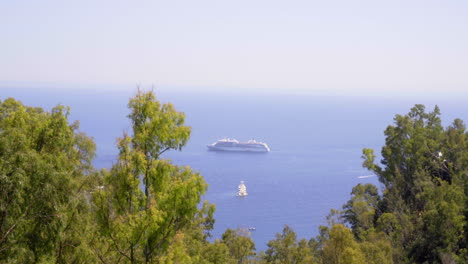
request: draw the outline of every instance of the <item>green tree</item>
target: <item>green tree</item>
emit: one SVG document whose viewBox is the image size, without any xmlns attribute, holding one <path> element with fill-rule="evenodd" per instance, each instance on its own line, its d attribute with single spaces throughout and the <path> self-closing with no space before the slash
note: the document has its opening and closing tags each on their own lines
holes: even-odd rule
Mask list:
<svg viewBox="0 0 468 264">
<path fill-rule="evenodd" d="M 218 240 L 217 240 L 213 243 L 209 243 L 204 247 L 202 252 L 203 256 L 203 258 L 207 263 L 214 264 L 233 264 L 237 263 L 237 260 L 231 257 L 230 251 L 227 245 L 224 243 Z"/>
<path fill-rule="evenodd" d="M 369 229 L 374 227 L 374 221 L 375 211 L 377 207 L 378 203 L 380 199 L 377 187 L 371 184 L 359 184 L 352 188 L 352 197 L 343 207 L 343 217 L 351 226 L 354 233 L 359 236 L 362 232 Z"/>
<path fill-rule="evenodd" d="M 355 240 L 351 230 L 342 225 L 338 224 L 331 227 L 329 234 L 329 239 L 324 243 L 323 250 L 323 263 L 332 264 L 347 264 L 366 263 L 365 256 L 361 250 L 360 246 Z"/>
<path fill-rule="evenodd" d="M 94 155 L 95 146 L 91 139 L 78 131 L 79 126 L 77 122 L 68 124 L 69 108 L 58 105 L 49 112 L 39 108 L 25 106 L 20 102 L 10 98 L 0 103 L 0 263 L 37 263 L 44 262 L 67 263 L 90 261 L 91 256 L 85 242 L 89 212 L 86 194 L 92 187 L 92 170 L 91 161 Z"/>
<path fill-rule="evenodd" d="M 226 245 L 220 245 L 220 243 L 209 243 L 208 238 L 211 237 L 210 231 L 213 229 L 214 220 L 213 215 L 215 208 L 213 205 L 205 201 L 197 214 L 191 223 L 182 230 L 178 232 L 178 236 L 182 236 L 182 243 L 179 243 L 179 246 L 184 248 L 192 263 L 227 263 L 224 258 L 230 259 L 228 250 L 225 253 L 224 249 L 227 249 Z M 207 252 L 213 253 L 215 255 L 210 256 Z M 218 246 L 222 247 L 219 249 L 216 247 Z M 161 263 L 165 263 L 165 261 L 160 261 Z M 174 242 L 170 245 L 173 247 Z M 222 254 L 226 253 L 226 255 Z"/>
<path fill-rule="evenodd" d="M 463 201 L 463 192 L 460 187 L 443 181 L 440 186 L 431 190 L 426 193 L 427 201 L 426 209 L 423 213 L 422 217 L 424 223 L 422 229 L 423 231 L 415 242 L 411 252 L 417 261 L 424 261 L 428 258 L 435 260 L 444 255 L 446 259 L 451 258 L 452 262 L 458 259 L 455 253 L 459 250 L 459 241 L 464 238 L 463 228 L 466 223 L 464 220 L 462 204 L 458 201 Z M 424 255 L 424 259 L 419 257 Z"/>
<path fill-rule="evenodd" d="M 415 105 L 407 115 L 397 115 L 394 120 L 396 124 L 388 126 L 385 131 L 386 141 L 381 153 L 382 157 L 381 165 L 375 163 L 376 154 L 370 149 L 363 149 L 363 155 L 364 161 L 363 165 L 375 173 L 384 186 L 383 197 L 376 208 L 379 213 L 375 222 L 378 229 L 388 234 L 392 239 L 393 247 L 403 250 L 403 254 L 395 253 L 395 262 L 438 263 L 442 261 L 450 262 L 457 261 L 464 263 L 466 255 L 466 236 L 468 161 L 468 142 L 464 124 L 461 120 L 457 119 L 445 130 L 441 123 L 439 109 L 437 105 L 432 112 L 426 113 L 424 105 Z"/>
<path fill-rule="evenodd" d="M 243 229 L 238 229 L 234 230 L 228 229 L 222 234 L 222 242 L 228 247 L 231 257 L 236 261 L 234 262 L 240 264 L 245 263 L 249 263 L 250 258 L 255 255 L 255 245 L 251 238 L 249 233 Z"/>
<path fill-rule="evenodd" d="M 313 263 L 313 258 L 312 253 L 308 245 L 307 241 L 303 239 L 298 242 L 297 240 L 296 233 L 292 229 L 292 228 L 286 225 L 283 230 L 281 234 L 277 233 L 275 239 L 268 242 L 268 248 L 265 253 L 264 259 L 267 263 L 298 264 Z"/>
<path fill-rule="evenodd" d="M 319 226 L 319 233 L 315 238 L 311 238 L 308 243 L 308 245 L 311 251 L 314 260 L 318 263 L 323 263 L 323 248 L 325 244 L 329 239 L 329 234 L 330 228 L 327 226 L 321 226 L 323 225 Z M 332 209 L 332 214 L 333 214 L 340 211 L 334 209 Z M 332 223 L 331 226 L 335 225 L 337 223 Z"/>
<path fill-rule="evenodd" d="M 362 240 L 359 244 L 362 251 L 366 259 L 365 263 L 370 264 L 393 264 L 393 250 L 392 245 L 390 240 L 386 234 L 381 232 L 377 232 L 373 229 L 369 229 L 361 235 Z"/>
<path fill-rule="evenodd" d="M 160 263 L 169 264 L 174 264 L 178 263 L 189 264 L 196 263 L 192 258 L 189 253 L 187 248 L 184 243 L 184 238 L 185 234 L 183 233 L 177 233 L 174 237 L 173 241 L 172 242 L 169 246 L 166 253 L 164 255 L 160 256 L 158 260 Z"/>
<path fill-rule="evenodd" d="M 132 136 L 126 135 L 118 140 L 119 156 L 118 161 L 108 173 L 104 173 L 102 189 L 94 193 L 93 202 L 99 226 L 99 232 L 104 238 L 100 247 L 94 250 L 103 259 L 109 251 L 117 258 L 112 261 L 121 260 L 125 262 L 136 263 L 159 263 L 173 242 L 176 235 L 190 225 L 200 211 L 198 206 L 207 186 L 201 175 L 186 167 L 175 166 L 167 160 L 161 159 L 161 155 L 165 152 L 172 149 L 179 150 L 186 144 L 190 135 L 190 127 L 184 125 L 184 114 L 176 111 L 171 104 L 162 104 L 157 100 L 152 92 L 146 92 L 138 91 L 137 95 L 130 99 L 129 106 L 131 112 L 129 116 L 132 123 L 133 132 Z M 182 243 L 183 237 L 178 237 L 178 244 Z M 178 257 L 183 256 L 182 251 L 178 251 Z"/>
</svg>

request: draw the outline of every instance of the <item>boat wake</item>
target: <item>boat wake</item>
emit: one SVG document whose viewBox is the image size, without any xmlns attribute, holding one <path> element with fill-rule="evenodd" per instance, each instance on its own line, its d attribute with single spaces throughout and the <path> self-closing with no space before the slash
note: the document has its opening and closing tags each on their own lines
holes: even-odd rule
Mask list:
<svg viewBox="0 0 468 264">
<path fill-rule="evenodd" d="M 363 179 L 364 178 L 368 178 L 376 176 L 374 175 L 366 175 L 362 176 L 358 176 L 357 178 Z"/>
</svg>

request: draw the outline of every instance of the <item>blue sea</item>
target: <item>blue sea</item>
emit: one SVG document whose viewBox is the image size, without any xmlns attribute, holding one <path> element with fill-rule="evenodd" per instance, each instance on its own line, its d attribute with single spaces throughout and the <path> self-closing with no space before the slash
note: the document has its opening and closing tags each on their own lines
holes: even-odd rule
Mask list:
<svg viewBox="0 0 468 264">
<path fill-rule="evenodd" d="M 378 153 L 384 142 L 384 128 L 393 122 L 394 114 L 406 114 L 415 103 L 421 103 L 432 109 L 436 103 L 440 106 L 445 126 L 455 118 L 468 119 L 468 105 L 460 98 L 431 98 L 425 95 L 411 98 L 397 97 L 378 97 L 276 94 L 261 93 L 174 91 L 170 89 L 154 89 L 161 102 L 170 102 L 186 114 L 186 123 L 192 127 L 191 139 L 183 150 L 168 152 L 164 157 L 179 165 L 188 165 L 202 174 L 209 186 L 205 199 L 216 205 L 214 237 L 219 239 L 226 228 L 256 228 L 251 234 L 258 250 L 265 250 L 268 241 L 287 224 L 297 232 L 298 238 L 309 239 L 317 235 L 319 225 L 326 225 L 326 216 L 332 208 L 340 209 L 349 198 L 352 187 L 359 183 L 371 183 L 381 187 L 376 177 L 362 167 L 361 152 L 363 148 L 374 148 Z M 87 87 L 83 89 L 76 87 L 62 89 L 45 87 L 35 88 L 0 86 L 0 99 L 13 97 L 28 105 L 40 106 L 49 109 L 58 103 L 72 107 L 70 120 L 80 120 L 80 130 L 93 137 L 97 145 L 97 156 L 94 163 L 97 168 L 111 167 L 117 154 L 115 144 L 116 138 L 131 130 L 127 116 L 129 112 L 127 106 L 128 99 L 137 89 L 116 90 Z M 207 150 L 206 145 L 228 136 L 243 141 L 254 139 L 265 142 L 270 146 L 272 152 L 261 154 L 213 152 Z M 235 196 L 240 180 L 245 182 L 249 196 L 241 198 Z"/>
</svg>

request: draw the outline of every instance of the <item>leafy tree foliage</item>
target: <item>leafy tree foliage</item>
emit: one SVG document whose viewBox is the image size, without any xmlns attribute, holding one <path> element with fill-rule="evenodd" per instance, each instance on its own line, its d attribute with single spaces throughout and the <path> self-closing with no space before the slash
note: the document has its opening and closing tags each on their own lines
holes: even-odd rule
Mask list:
<svg viewBox="0 0 468 264">
<path fill-rule="evenodd" d="M 424 105 L 415 105 L 407 115 L 396 115 L 394 124 L 385 129 L 386 143 L 381 152 L 382 160 L 377 162 L 373 149 L 363 149 L 364 166 L 376 174 L 383 186 L 382 196 L 376 187 L 370 184 L 359 184 L 353 188 L 350 199 L 343 207 L 343 211 L 333 210 L 327 218 L 330 227 L 321 227 L 319 237 L 309 240 L 309 246 L 314 256 L 322 263 L 467 263 L 467 228 L 468 134 L 462 121 L 457 119 L 445 129 L 441 124 L 439 108 L 436 106 L 432 112 L 426 113 Z M 341 224 L 349 224 L 351 231 Z"/>
<path fill-rule="evenodd" d="M 210 232 L 214 223 L 214 206 L 206 202 L 200 204 L 202 194 L 206 191 L 207 185 L 199 174 L 186 167 L 176 166 L 161 158 L 162 153 L 171 149 L 180 150 L 187 141 L 190 134 L 190 128 L 184 125 L 184 115 L 176 111 L 172 105 L 159 103 L 151 92 L 139 92 L 129 103 L 133 128 L 132 135 L 125 134 L 118 141 L 119 156 L 114 166 L 109 170 L 95 172 L 91 164 L 95 148 L 93 141 L 78 131 L 78 123 L 68 124 L 68 107 L 58 106 L 47 112 L 39 108 L 28 107 L 13 99 L 8 99 L 0 104 L 0 263 L 230 263 L 235 263 L 227 245 L 221 242 L 209 243 Z M 250 245 L 246 254 L 250 256 L 254 250 L 250 237 L 246 245 Z M 217 252 L 214 256 L 208 252 Z"/>
<path fill-rule="evenodd" d="M 232 257 L 229 249 L 227 245 L 224 243 L 218 240 L 211 244 L 209 242 L 203 249 L 203 258 L 208 262 L 206 263 L 219 264 L 234 264 L 238 262 Z"/>
<path fill-rule="evenodd" d="M 118 140 L 119 154 L 118 161 L 109 172 L 103 172 L 104 187 L 93 195 L 93 201 L 99 226 L 99 232 L 104 238 L 105 250 L 97 249 L 96 251 L 101 259 L 110 254 L 116 257 L 111 261 L 123 260 L 124 262 L 139 263 L 185 262 L 190 258 L 186 250 L 182 249 L 184 236 L 181 232 L 190 225 L 200 211 L 198 206 L 207 186 L 200 174 L 193 172 L 190 168 L 175 166 L 168 161 L 160 158 L 165 151 L 172 149 L 180 150 L 186 143 L 190 134 L 190 128 L 184 125 L 184 114 L 176 111 L 171 104 L 160 104 L 152 92 L 144 92 L 138 91 L 137 95 L 130 100 L 129 107 L 131 111 L 130 117 L 133 127 L 133 136 L 125 135 Z M 173 255 L 164 256 L 169 251 Z"/>
<path fill-rule="evenodd" d="M 362 230 L 366 230 L 374 226 L 373 222 L 375 214 L 375 208 L 376 208 L 380 198 L 378 194 L 378 188 L 371 184 L 359 184 L 353 188 L 351 193 L 352 197 L 343 208 L 344 209 L 343 214 L 344 219 L 349 223 L 350 223 L 353 230 L 356 235 L 362 232 Z"/>
<path fill-rule="evenodd" d="M 229 249 L 230 255 L 235 261 L 235 263 L 241 264 L 244 263 L 249 263 L 250 258 L 255 255 L 255 247 L 254 243 L 250 237 L 249 233 L 243 229 L 238 229 L 234 230 L 228 229 L 222 235 L 222 241 L 227 247 Z"/>
<path fill-rule="evenodd" d="M 329 239 L 325 243 L 323 249 L 323 262 L 333 264 L 340 264 L 365 263 L 365 257 L 360 249 L 359 245 L 355 240 L 351 230 L 342 225 L 337 224 L 332 227 L 329 232 Z"/>
<path fill-rule="evenodd" d="M 277 233 L 275 239 L 268 242 L 268 248 L 264 257 L 265 263 L 276 263 L 293 264 L 297 264 L 314 263 L 312 254 L 307 242 L 304 238 L 298 242 L 297 239 L 296 234 L 290 227 L 286 225 L 283 230 L 282 234 Z"/>
<path fill-rule="evenodd" d="M 0 263 L 30 263 L 49 262 L 62 263 L 81 262 L 88 258 L 90 254 L 79 233 L 87 228 L 87 213 L 89 208 L 85 196 L 90 187 L 91 177 L 91 160 L 94 155 L 95 146 L 91 139 L 78 131 L 79 123 L 68 124 L 69 108 L 62 106 L 56 106 L 49 112 L 42 109 L 25 106 L 20 102 L 10 98 L 0 103 Z"/>
<path fill-rule="evenodd" d="M 363 149 L 364 166 L 374 172 L 385 187 L 382 199 L 372 207 L 379 213 L 374 216 L 374 225 L 379 229 L 392 237 L 393 246 L 400 249 L 403 253 L 395 255 L 395 262 L 439 263 L 443 260 L 450 262 L 456 261 L 463 263 L 466 259 L 466 235 L 468 163 L 468 139 L 463 122 L 457 118 L 446 130 L 441 124 L 439 108 L 436 106 L 432 112 L 426 113 L 424 105 L 415 105 L 407 115 L 396 115 L 395 120 L 395 125 L 389 125 L 385 131 L 386 143 L 382 150 L 382 156 L 381 165 L 374 162 L 376 157 L 372 149 Z M 349 223 L 356 228 L 355 216 L 350 214 L 349 205 L 346 207 Z"/>
<path fill-rule="evenodd" d="M 394 252 L 393 247 L 392 249 L 391 241 L 388 236 L 381 232 L 377 232 L 373 229 L 369 229 L 362 237 L 360 243 L 360 248 L 366 259 L 365 263 L 372 264 L 389 264 L 393 263 L 392 257 Z"/>
<path fill-rule="evenodd" d="M 343 207 L 342 211 L 332 209 L 327 219 L 329 226 L 321 226 L 317 238 L 297 240 L 296 234 L 288 225 L 267 244 L 268 250 L 255 254 L 255 245 L 246 230 L 227 229 L 220 239 L 209 242 L 214 223 L 214 205 L 200 201 L 208 186 L 201 175 L 187 167 L 176 166 L 161 156 L 165 151 L 182 149 L 189 139 L 190 127 L 184 125 L 184 114 L 176 111 L 172 104 L 161 104 L 152 92 L 139 91 L 129 102 L 132 134 L 125 133 L 117 142 L 119 153 L 116 163 L 108 170 L 94 171 L 91 163 L 95 149 L 94 142 L 78 130 L 78 123 L 68 123 L 69 109 L 59 105 L 48 112 L 40 108 L 29 107 L 11 98 L 0 102 L 0 263 L 181 263 L 188 264 L 295 263 L 368 263 L 372 264 L 409 263 L 467 263 L 468 206 L 468 134 L 462 121 L 457 119 L 445 129 L 441 124 L 439 107 L 428 113 L 423 105 L 415 105 L 407 115 L 397 115 L 385 132 L 386 139 L 379 163 L 372 149 L 363 149 L 364 166 L 376 174 L 383 187 L 381 192 L 372 184 L 359 184 L 352 189 L 351 198 Z"/>
</svg>

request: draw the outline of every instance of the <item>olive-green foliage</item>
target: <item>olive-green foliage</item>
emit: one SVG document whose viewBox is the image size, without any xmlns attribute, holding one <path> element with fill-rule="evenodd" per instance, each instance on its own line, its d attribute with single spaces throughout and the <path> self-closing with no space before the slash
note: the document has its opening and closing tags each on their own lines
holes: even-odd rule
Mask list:
<svg viewBox="0 0 468 264">
<path fill-rule="evenodd" d="M 78 131 L 78 123 L 68 124 L 69 108 L 58 106 L 47 112 L 39 108 L 28 107 L 10 98 L 0 103 L 0 263 L 237 263 L 226 244 L 219 242 L 211 243 L 207 242 L 214 223 L 214 206 L 206 202 L 200 204 L 202 194 L 206 191 L 207 185 L 199 174 L 186 167 L 175 166 L 160 156 L 169 149 L 181 149 L 190 136 L 190 128 L 184 125 L 184 114 L 178 112 L 169 104 L 161 105 L 151 93 L 140 92 L 129 103 L 133 128 L 132 135 L 125 134 L 118 141 L 119 156 L 114 166 L 109 170 L 94 171 L 91 165 L 95 147 L 93 141 Z M 244 252 L 248 258 L 253 252 L 253 241 L 240 238 L 250 251 Z"/>
<path fill-rule="evenodd" d="M 369 263 L 373 264 L 408 263 L 468 263 L 467 237 L 468 231 L 468 134 L 462 121 L 457 119 L 447 128 L 442 127 L 438 106 L 427 114 L 423 105 L 417 105 L 406 115 L 396 115 L 394 124 L 387 127 L 380 162 L 372 149 L 363 149 L 364 166 L 376 174 L 383 187 L 381 195 L 375 185 L 359 184 L 353 188 L 350 199 L 343 207 L 343 211 L 333 210 L 327 218 L 330 227 L 321 226 L 319 235 L 308 242 L 304 240 L 297 241 L 295 232 L 288 226 L 269 243 L 266 252 L 255 253 L 255 246 L 247 231 L 227 229 L 220 240 L 208 241 L 214 222 L 214 206 L 206 202 L 200 203 L 207 186 L 201 175 L 186 167 L 176 166 L 160 156 L 168 150 L 180 150 L 190 138 L 190 127 L 184 125 L 184 114 L 176 111 L 171 104 L 161 104 L 151 92 L 139 91 L 129 102 L 132 133 L 123 135 L 117 142 L 119 157 L 110 170 L 94 171 L 91 164 L 95 149 L 93 141 L 78 130 L 78 123 L 68 124 L 69 109 L 60 105 L 47 112 L 40 108 L 27 107 L 11 98 L 0 102 L 0 263 L 183 263 L 187 264 L 248 263 Z"/>
<path fill-rule="evenodd" d="M 462 121 L 457 119 L 445 129 L 441 124 L 439 108 L 435 106 L 434 111 L 427 113 L 423 105 L 417 105 L 406 115 L 396 115 L 395 124 L 387 127 L 385 131 L 386 141 L 381 153 L 382 159 L 380 163 L 376 162 L 376 156 L 372 149 L 363 149 L 364 166 L 375 173 L 384 187 L 380 196 L 377 187 L 370 184 L 359 184 L 353 188 L 350 199 L 343 207 L 343 211 L 332 210 L 327 220 L 331 228 L 321 227 L 320 235 L 308 242 L 314 257 L 323 263 L 467 263 L 467 244 L 468 142 L 468 134 Z M 351 226 L 351 230 L 341 225 L 343 221 Z"/>
<path fill-rule="evenodd" d="M 363 231 L 373 227 L 374 223 L 375 210 L 380 199 L 377 187 L 371 184 L 359 184 L 353 188 L 351 193 L 353 197 L 343 207 L 343 216 L 346 221 L 350 224 L 355 234 L 358 235 Z"/>
<path fill-rule="evenodd" d="M 234 264 L 238 262 L 232 257 L 231 256 L 230 251 L 227 245 L 224 243 L 218 240 L 217 240 L 213 243 L 208 243 L 203 249 L 203 259 L 205 259 L 207 263 L 214 264 Z"/>
<path fill-rule="evenodd" d="M 234 230 L 228 229 L 222 234 L 222 242 L 227 246 L 230 253 L 231 258 L 233 258 L 237 264 L 249 263 L 250 258 L 255 255 L 255 245 L 251 238 L 249 233 L 244 229 L 238 229 Z"/>
<path fill-rule="evenodd" d="M 185 236 L 182 232 L 185 228 L 189 227 L 200 211 L 198 205 L 207 188 L 206 184 L 201 175 L 193 171 L 188 167 L 175 166 L 169 161 L 160 158 L 165 151 L 172 149 L 180 150 L 186 143 L 190 134 L 190 127 L 184 126 L 184 114 L 176 111 L 171 104 L 160 104 L 152 92 L 146 92 L 138 91 L 137 95 L 130 99 L 129 107 L 131 111 L 129 117 L 132 123 L 133 132 L 131 136 L 125 134 L 118 142 L 119 154 L 118 161 L 109 172 L 103 172 L 103 187 L 93 195 L 93 205 L 96 212 L 96 219 L 99 225 L 98 230 L 102 238 L 99 245 L 94 250 L 100 259 L 108 259 L 109 264 L 119 261 L 123 263 L 144 263 L 183 262 L 189 261 L 190 257 L 188 250 L 183 248 Z M 169 252 L 171 256 L 165 256 Z"/>
<path fill-rule="evenodd" d="M 314 263 L 312 253 L 310 249 L 306 240 L 302 238 L 298 243 L 297 239 L 296 234 L 290 227 L 286 225 L 283 230 L 281 234 L 277 233 L 275 239 L 268 242 L 268 248 L 265 253 L 263 259 L 266 263 L 285 264 L 299 264 Z"/>
<path fill-rule="evenodd" d="M 62 106 L 56 106 L 51 111 L 25 106 L 20 102 L 10 98 L 0 103 L 0 263 L 41 263 L 45 262 L 64 263 L 81 263 L 93 259 L 85 243 L 86 232 L 89 228 L 89 208 L 85 196 L 92 187 L 91 160 L 94 155 L 95 146 L 91 139 L 78 131 L 78 123 L 68 124 L 69 108 Z"/>
<path fill-rule="evenodd" d="M 365 255 L 361 250 L 359 244 L 355 240 L 351 230 L 342 225 L 338 224 L 331 227 L 329 234 L 329 239 L 324 243 L 323 248 L 323 263 L 332 264 L 350 264 L 365 263 Z"/>
<path fill-rule="evenodd" d="M 190 224 L 176 234 L 175 238 L 171 243 L 167 251 L 159 257 L 159 263 L 165 263 L 172 261 L 175 263 L 192 263 L 196 264 L 227 263 L 231 260 L 226 245 L 221 245 L 217 242 L 213 243 L 209 243 L 207 240 L 213 227 L 214 221 L 213 215 L 215 206 L 205 201 L 199 211 Z M 184 261 L 176 260 L 179 256 L 184 256 Z"/>
<path fill-rule="evenodd" d="M 373 229 L 371 229 L 360 235 L 361 237 L 360 248 L 364 255 L 366 260 L 365 263 L 370 264 L 390 264 L 394 262 L 392 258 L 393 254 L 393 249 L 390 240 L 386 234 L 381 232 L 377 232 Z"/>
</svg>

